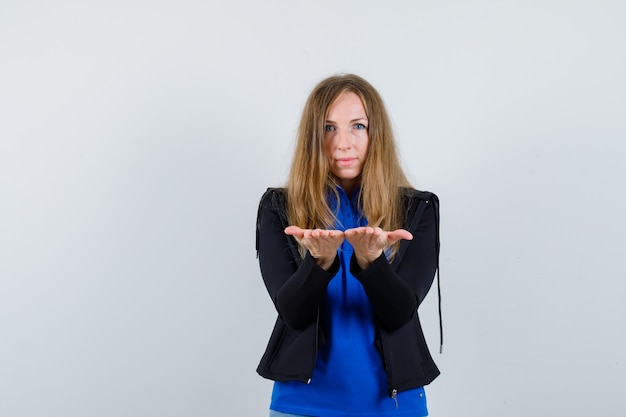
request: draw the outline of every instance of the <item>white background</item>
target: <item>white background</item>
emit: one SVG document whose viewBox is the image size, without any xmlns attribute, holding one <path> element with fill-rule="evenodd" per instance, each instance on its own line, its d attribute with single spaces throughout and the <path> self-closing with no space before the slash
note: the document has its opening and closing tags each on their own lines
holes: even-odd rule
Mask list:
<svg viewBox="0 0 626 417">
<path fill-rule="evenodd" d="M 431 416 L 624 416 L 626 382 L 624 308 L 626 99 L 626 5 L 622 0 L 414 1 L 58 1 L 0 0 L 0 415 L 9 417 L 240 416 L 266 416 L 272 384 L 254 373 L 276 317 L 259 273 L 253 244 L 257 203 L 266 186 L 281 186 L 287 175 L 299 113 L 310 90 L 322 78 L 342 71 L 360 74 L 378 88 L 391 113 L 405 167 L 416 187 L 440 194 L 442 215 L 442 280 L 445 339 L 444 354 L 439 356 L 435 291 L 420 308 L 427 337 L 442 374 L 427 390 Z"/>
</svg>

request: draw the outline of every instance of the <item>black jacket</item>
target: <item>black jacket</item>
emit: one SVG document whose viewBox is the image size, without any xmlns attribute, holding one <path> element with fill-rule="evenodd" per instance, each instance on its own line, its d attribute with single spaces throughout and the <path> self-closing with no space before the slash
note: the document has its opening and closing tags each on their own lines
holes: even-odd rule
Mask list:
<svg viewBox="0 0 626 417">
<path fill-rule="evenodd" d="M 413 234 L 413 241 L 401 241 L 399 250 L 392 263 L 387 262 L 384 254 L 364 270 L 360 270 L 353 257 L 351 264 L 353 275 L 361 282 L 374 310 L 377 330 L 376 344 L 386 371 L 389 396 L 394 396 L 396 392 L 423 386 L 433 381 L 439 373 L 426 344 L 416 309 L 430 289 L 438 266 L 439 246 L 439 216 L 438 199 L 435 194 L 403 188 L 407 217 L 405 228 Z M 318 347 L 325 343 L 324 331 L 320 323 L 320 305 L 325 296 L 327 286 L 337 271 L 337 260 L 329 272 L 317 266 L 308 251 L 303 259 L 299 254 L 295 238 L 283 233 L 287 226 L 285 189 L 269 188 L 262 197 L 258 212 L 256 234 L 256 249 L 264 282 L 279 315 L 266 350 L 257 369 L 260 376 L 277 381 L 299 381 L 308 383 L 314 370 Z"/>
</svg>

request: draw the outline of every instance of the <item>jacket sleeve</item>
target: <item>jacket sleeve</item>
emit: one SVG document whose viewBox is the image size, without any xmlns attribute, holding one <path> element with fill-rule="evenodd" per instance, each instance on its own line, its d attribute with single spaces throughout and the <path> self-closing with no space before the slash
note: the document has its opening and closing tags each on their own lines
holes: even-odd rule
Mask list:
<svg viewBox="0 0 626 417">
<path fill-rule="evenodd" d="M 340 265 L 337 258 L 329 271 L 320 268 L 309 253 L 302 260 L 297 251 L 297 244 L 294 238 L 284 233 L 286 222 L 285 205 L 280 192 L 274 189 L 269 189 L 264 195 L 260 203 L 257 220 L 257 252 L 262 276 L 269 294 L 281 319 L 289 326 L 295 329 L 300 329 L 304 328 L 316 319 L 319 305 L 325 297 L 327 285 L 336 273 Z"/>
<path fill-rule="evenodd" d="M 428 292 L 432 284 L 438 264 L 439 245 L 438 236 L 438 212 L 437 197 L 433 195 L 429 200 L 420 200 L 413 216 L 416 226 L 412 231 L 414 240 L 404 241 L 396 258 L 391 265 L 383 254 L 364 270 L 360 270 L 354 256 L 351 261 L 351 269 L 354 275 L 362 284 L 368 296 L 380 325 L 387 330 L 392 331 L 401 327 L 409 321 Z"/>
</svg>

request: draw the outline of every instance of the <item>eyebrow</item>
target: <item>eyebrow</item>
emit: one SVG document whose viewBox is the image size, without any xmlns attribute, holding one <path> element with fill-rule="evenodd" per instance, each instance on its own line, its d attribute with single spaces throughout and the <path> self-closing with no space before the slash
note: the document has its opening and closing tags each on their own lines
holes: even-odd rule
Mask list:
<svg viewBox="0 0 626 417">
<path fill-rule="evenodd" d="M 358 118 L 350 120 L 350 123 L 359 122 L 357 121 L 362 121 L 369 122 L 367 118 Z M 326 119 L 326 122 L 329 123 L 336 123 L 335 121 L 328 119 Z"/>
</svg>

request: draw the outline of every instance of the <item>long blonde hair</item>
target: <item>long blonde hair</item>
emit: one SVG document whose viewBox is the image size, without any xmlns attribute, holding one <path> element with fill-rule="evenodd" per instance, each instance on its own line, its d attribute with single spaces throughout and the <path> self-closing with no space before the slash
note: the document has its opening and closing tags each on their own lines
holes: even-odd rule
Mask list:
<svg viewBox="0 0 626 417">
<path fill-rule="evenodd" d="M 389 231 L 403 227 L 405 214 L 403 205 L 401 187 L 411 187 L 400 165 L 395 142 L 389 118 L 382 99 L 376 89 L 364 79 L 354 74 L 343 74 L 329 77 L 318 83 L 309 96 L 304 108 L 298 130 L 295 149 L 287 186 L 288 214 L 289 224 L 309 229 L 318 228 L 334 228 L 338 218 L 327 202 L 328 193 L 334 193 L 337 197 L 336 181 L 330 170 L 328 160 L 324 152 L 324 127 L 329 107 L 343 92 L 352 92 L 361 98 L 368 120 L 369 145 L 361 177 L 361 188 L 359 196 L 359 206 L 369 225 Z M 398 244 L 391 248 L 391 256 L 395 254 Z M 301 255 L 306 251 L 301 247 Z"/>
</svg>

